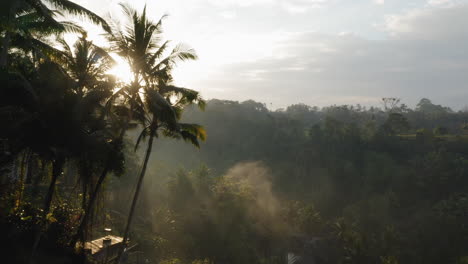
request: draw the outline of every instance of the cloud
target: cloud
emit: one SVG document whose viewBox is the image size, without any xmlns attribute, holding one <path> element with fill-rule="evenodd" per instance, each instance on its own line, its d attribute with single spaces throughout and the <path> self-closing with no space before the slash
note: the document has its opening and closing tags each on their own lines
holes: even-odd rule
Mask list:
<svg viewBox="0 0 468 264">
<path fill-rule="evenodd" d="M 286 1 L 279 1 L 280 6 L 288 12 L 291 13 L 303 13 L 307 12 L 312 9 L 315 9 L 324 7 L 328 1 L 329 0 L 295 0 L 291 1 L 284 0 Z"/>
<path fill-rule="evenodd" d="M 438 6 L 452 4 L 455 2 L 452 0 L 429 0 L 428 3 L 431 6 Z"/>
<path fill-rule="evenodd" d="M 226 19 L 233 19 L 237 17 L 237 16 L 236 12 L 232 11 L 229 11 L 228 10 L 220 12 L 220 16 Z"/>
<path fill-rule="evenodd" d="M 423 40 L 444 41 L 446 42 L 461 37 L 466 37 L 466 29 L 468 25 L 468 5 L 457 5 L 449 8 L 426 9 L 410 11 L 403 15 L 395 15 L 387 17 L 386 25 L 386 29 L 391 36 L 395 38 L 399 38 Z"/>
<path fill-rule="evenodd" d="M 456 5 L 458 6 L 439 9 L 425 9 L 408 12 L 404 14 L 388 17 L 385 28 L 389 36 L 386 40 L 371 40 L 349 33 L 336 35 L 313 32 L 302 32 L 288 34 L 286 39 L 275 43 L 275 49 L 271 55 L 254 61 L 234 63 L 219 69 L 219 73 L 197 83 L 209 87 L 217 87 L 218 91 L 212 94 L 216 97 L 241 100 L 252 98 L 278 106 L 301 102 L 316 105 L 324 105 L 332 103 L 344 104 L 365 103 L 377 103 L 381 97 L 393 96 L 402 98 L 404 102 L 414 105 L 421 97 L 429 97 L 440 103 L 461 107 L 466 104 L 465 100 L 468 96 L 468 54 L 466 50 L 468 43 L 468 5 Z"/>
<path fill-rule="evenodd" d="M 385 0 L 374 0 L 373 2 L 376 4 L 380 5 L 384 5 L 385 4 Z"/>
<path fill-rule="evenodd" d="M 312 9 L 320 8 L 325 6 L 330 0 L 225 0 L 221 1 L 217 0 L 199 0 L 194 2 L 199 2 L 220 8 L 251 8 L 260 6 L 267 7 L 270 9 L 280 8 L 290 13 L 304 13 Z"/>
<path fill-rule="evenodd" d="M 314 105 L 368 103 L 378 102 L 382 96 L 400 96 L 406 103 L 413 104 L 421 97 L 430 97 L 436 102 L 458 107 L 465 105 L 464 98 L 468 98 L 467 78 L 468 14 L 467 0 L 429 0 L 407 1 L 402 0 L 382 1 L 377 0 L 359 1 L 337 0 L 215 0 L 172 1 L 164 0 L 155 2 L 148 1 L 148 9 L 154 19 L 167 12 L 172 16 L 165 23 L 165 37 L 176 42 L 186 42 L 196 49 L 200 57 L 198 61 L 178 65 L 176 80 L 180 85 L 200 90 L 205 97 L 240 100 L 251 99 L 272 103 L 274 107 L 281 107 L 293 103 L 302 102 Z M 117 3 L 122 0 L 104 0 L 100 1 L 76 0 L 101 14 L 111 11 L 118 17 L 121 13 Z M 142 0 L 126 1 L 140 9 L 146 3 Z M 382 25 L 382 16 L 390 11 L 401 12 L 409 8 L 413 10 L 386 16 Z M 377 30 L 371 26 L 380 21 L 381 25 Z M 326 34 L 312 31 L 320 30 Z"/>
</svg>

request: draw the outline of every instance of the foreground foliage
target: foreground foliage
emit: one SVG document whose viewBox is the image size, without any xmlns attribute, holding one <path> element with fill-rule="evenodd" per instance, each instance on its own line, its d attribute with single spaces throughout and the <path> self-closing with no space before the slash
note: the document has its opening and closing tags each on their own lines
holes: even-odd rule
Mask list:
<svg viewBox="0 0 468 264">
<path fill-rule="evenodd" d="M 135 155 L 126 150 L 124 144 L 139 145 L 145 137 L 149 136 L 146 158 L 142 162 L 138 181 L 140 186 L 144 177 L 154 138 L 160 136 L 183 139 L 197 146 L 206 137 L 202 126 L 180 122 L 184 108 L 192 104 L 203 106 L 204 102 L 196 91 L 174 86 L 171 72 L 177 62 L 196 58 L 194 51 L 184 49 L 177 45 L 172 52 L 165 52 L 169 42 L 160 43 L 162 22 L 154 24 L 146 16 L 146 8 L 140 13 L 122 4 L 122 9 L 129 17 L 129 25 L 135 27 L 123 33 L 89 10 L 70 1 L 63 0 L 51 1 L 20 1 L 12 0 L 2 4 L 0 19 L 1 52 L 0 57 L 0 122 L 5 125 L 0 133 L 1 198 L 5 199 L 1 217 L 7 234 L 5 242 L 12 239 L 19 244 L 4 258 L 16 262 L 39 263 L 81 259 L 82 244 L 91 237 L 93 221 L 100 212 L 98 206 L 108 175 L 122 175 Z M 67 18 L 79 16 L 102 26 L 113 49 L 107 50 L 94 44 L 87 37 L 85 30 L 75 23 L 56 20 L 61 16 Z M 136 80 L 126 84 L 107 73 L 116 64 L 109 52 L 116 52 L 129 62 Z M 124 234 L 125 242 L 140 191 L 139 187 L 135 192 Z M 143 131 L 139 139 L 132 143 L 126 139 L 128 129 L 141 127 Z M 73 45 L 69 45 L 62 34 L 71 32 L 82 34 Z M 128 174 L 136 174 L 139 169 L 134 169 Z M 141 37 L 141 30 L 146 31 Z"/>
</svg>

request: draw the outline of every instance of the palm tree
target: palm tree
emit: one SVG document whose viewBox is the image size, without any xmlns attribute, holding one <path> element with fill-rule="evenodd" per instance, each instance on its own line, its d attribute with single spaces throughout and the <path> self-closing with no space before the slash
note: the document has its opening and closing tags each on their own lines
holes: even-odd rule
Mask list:
<svg viewBox="0 0 468 264">
<path fill-rule="evenodd" d="M 6 86 L 2 87 L 0 96 L 2 100 L 1 105 L 2 120 L 11 124 L 5 128 L 3 137 L 14 146 L 14 153 L 19 153 L 25 150 L 31 151 L 46 159 L 51 161 L 53 167 L 50 184 L 44 201 L 43 218 L 49 213 L 57 180 L 61 174 L 64 164 L 71 153 L 72 145 L 67 142 L 71 139 L 64 137 L 68 136 L 79 138 L 80 132 L 72 122 L 67 113 L 70 113 L 66 99 L 70 97 L 67 95 L 69 80 L 57 66 L 49 62 L 42 64 L 34 71 L 32 79 L 26 80 L 19 75 L 15 75 L 21 81 L 16 83 L 12 80 L 5 82 Z M 39 227 L 36 236 L 37 245 L 40 235 Z M 55 78 L 50 78 L 51 74 Z"/>
<path fill-rule="evenodd" d="M 75 93 L 81 98 L 90 97 L 94 98 L 94 104 L 101 102 L 104 98 L 108 99 L 116 85 L 114 80 L 106 73 L 115 63 L 111 56 L 103 49 L 95 45 L 90 41 L 86 39 L 86 34 L 83 34 L 81 38 L 76 41 L 72 49 L 64 39 L 58 39 L 64 51 L 64 55 L 58 59 L 65 67 L 70 76 L 75 80 L 76 84 L 74 88 Z M 118 173 L 122 171 L 122 145 L 115 141 L 116 136 L 114 127 L 112 123 L 112 118 L 105 118 L 106 112 L 101 104 L 97 104 L 101 109 L 102 122 L 100 128 L 94 128 L 94 130 L 102 130 L 105 134 L 106 140 L 109 144 L 100 151 L 94 151 L 91 158 L 90 151 L 84 152 L 79 159 L 78 163 L 81 173 L 81 178 L 83 185 L 83 208 L 84 212 L 76 234 L 70 242 L 70 246 L 74 247 L 78 239 L 85 240 L 84 232 L 93 208 L 94 203 L 107 173 L 114 172 Z M 87 187 L 93 181 L 91 175 L 95 170 L 103 170 L 93 188 L 89 193 L 89 201 L 86 200 L 88 194 Z M 106 164 L 102 167 L 96 168 L 94 164 Z M 84 109 L 90 111 L 89 105 L 85 105 Z M 92 149 L 96 150 L 96 146 Z"/>
<path fill-rule="evenodd" d="M 123 237 L 123 246 L 127 241 L 129 232 L 144 178 L 146 173 L 147 167 L 152 150 L 153 140 L 161 135 L 172 138 L 178 139 L 182 139 L 191 143 L 199 148 L 199 140 L 205 140 L 206 134 L 204 130 L 200 125 L 183 123 L 180 122 L 182 112 L 185 107 L 192 104 L 197 104 L 203 109 L 205 103 L 199 96 L 197 92 L 189 89 L 172 86 L 161 83 L 157 86 L 153 85 L 144 89 L 145 101 L 144 100 L 145 118 L 141 120 L 141 125 L 144 127 L 137 141 L 136 149 L 143 138 L 149 137 L 142 167 L 139 175 L 135 193 L 132 202 Z M 119 253 L 118 260 L 122 255 L 124 248 L 122 247 Z"/>
<path fill-rule="evenodd" d="M 104 116 L 105 108 L 103 103 L 112 95 L 113 82 L 106 79 L 104 73 L 109 66 L 110 59 L 98 48 L 82 37 L 75 46 L 77 51 L 72 54 L 64 51 L 53 60 L 60 60 L 64 66 L 71 66 L 68 71 L 51 61 L 29 63 L 25 68 L 32 67 L 27 80 L 21 75 L 10 73 L 4 87 L 0 91 L 0 117 L 1 121 L 9 122 L 9 126 L 3 130 L 1 137 L 7 139 L 15 148 L 14 153 L 19 153 L 25 150 L 29 150 L 38 155 L 44 160 L 50 160 L 53 168 L 50 183 L 44 202 L 43 219 L 45 219 L 50 210 L 57 181 L 62 173 L 64 164 L 69 160 L 74 159 L 83 161 L 90 160 L 100 164 L 105 164 L 108 159 L 112 159 L 109 169 L 115 171 L 122 166 L 122 158 L 121 152 L 111 140 L 115 137 L 110 128 L 108 121 Z M 34 239 L 33 254 L 38 246 L 42 232 L 39 227 Z M 23 53 L 24 58 L 28 61 L 34 59 L 30 55 Z M 18 69 L 11 69 L 19 72 L 24 71 L 18 65 Z M 84 47 L 90 51 L 87 53 Z M 87 73 L 82 70 L 88 69 Z"/>
<path fill-rule="evenodd" d="M 111 154 L 121 153 L 109 139 L 108 126 L 102 124 L 105 118 L 96 116 L 96 106 L 111 94 L 112 88 L 107 81 L 98 80 L 110 65 L 111 57 L 83 37 L 75 47 L 76 53 L 72 55 L 69 45 L 63 45 L 63 51 L 52 47 L 44 37 L 65 32 L 84 32 L 81 27 L 69 22 L 60 22 L 55 19 L 56 15 L 68 14 L 83 16 L 100 25 L 108 32 L 109 27 L 104 20 L 92 12 L 67 0 L 7 0 L 0 14 L 0 36 L 3 36 L 0 57 L 0 68 L 7 66 L 7 60 L 10 46 L 17 48 L 13 53 L 20 53 L 22 57 L 36 60 L 32 64 L 29 78 L 23 78 L 19 72 L 11 72 L 12 68 L 1 72 L 8 81 L 7 87 L 1 91 L 6 103 L 2 105 L 1 113 L 10 118 L 13 110 L 17 118 L 5 133 L 10 142 L 14 141 L 17 154 L 23 149 L 31 149 L 45 160 L 51 160 L 53 168 L 49 187 L 44 202 L 43 219 L 49 213 L 57 180 L 62 173 L 64 164 L 71 158 L 85 159 L 91 153 L 96 155 L 101 148 L 112 160 L 109 170 L 115 169 L 121 158 Z M 67 66 L 67 74 L 56 64 L 50 62 L 37 64 L 39 57 L 58 61 Z M 33 256 L 41 236 L 39 227 L 33 246 Z M 10 83 L 23 89 L 13 90 Z M 101 157 L 102 152 L 94 157 Z M 51 10 L 49 6 L 60 11 Z M 14 100 L 8 100 L 12 95 Z"/>
<path fill-rule="evenodd" d="M 61 56 L 54 58 L 61 63 L 71 78 L 75 80 L 76 84 L 74 89 L 77 94 L 82 97 L 91 92 L 102 92 L 111 93 L 115 85 L 114 81 L 109 78 L 107 71 L 115 65 L 115 62 L 108 52 L 102 48 L 93 44 L 93 42 L 87 39 L 87 35 L 84 31 L 81 36 L 71 48 L 63 38 L 58 38 L 58 42 L 60 43 L 63 50 Z"/>
<path fill-rule="evenodd" d="M 197 58 L 196 53 L 191 49 L 184 49 L 183 45 L 178 45 L 167 57 L 163 57 L 169 45 L 169 40 L 161 44 L 162 22 L 165 16 L 155 23 L 148 19 L 146 13 L 146 6 L 140 14 L 131 7 L 125 4 L 120 4 L 129 21 L 128 25 L 123 29 L 117 24 L 111 24 L 112 33 L 108 35 L 108 39 L 111 44 L 111 49 L 124 59 L 131 67 L 133 74 L 133 81 L 116 92 L 113 98 L 120 98 L 123 104 L 118 105 L 118 109 L 114 109 L 126 117 L 121 132 L 121 138 L 123 138 L 125 131 L 131 126 L 135 126 L 130 121 L 144 119 L 144 97 L 141 92 L 151 83 L 156 84 L 160 81 L 167 83 L 172 82 L 171 70 L 178 61 L 193 60 Z"/>
<path fill-rule="evenodd" d="M 40 97 L 37 113 L 37 119 L 34 123 L 43 124 L 42 127 L 38 124 L 39 130 L 36 128 L 29 137 L 31 142 L 27 146 L 31 148 L 35 148 L 37 152 L 43 152 L 52 158 L 52 177 L 45 200 L 43 216 L 46 216 L 50 210 L 57 180 L 62 173 L 65 162 L 72 159 L 79 159 L 85 155 L 95 158 L 94 153 L 103 148 L 108 144 L 105 132 L 105 125 L 98 114 L 99 110 L 100 104 L 106 97 L 106 93 L 90 92 L 83 96 L 79 95 L 74 91 L 75 83 L 61 68 L 51 63 L 48 64 L 52 64 L 41 73 L 40 82 L 33 86 L 39 88 L 38 92 Z M 38 230 L 34 240 L 33 255 L 39 243 L 42 231 Z M 54 76 L 51 81 L 50 75 Z"/>
<path fill-rule="evenodd" d="M 199 140 L 205 140 L 205 132 L 200 125 L 180 123 L 182 112 L 187 105 L 196 104 L 203 108 L 205 103 L 196 91 L 178 87 L 172 85 L 173 78 L 171 72 L 176 63 L 180 61 L 197 59 L 194 50 L 186 49 L 181 45 L 176 46 L 168 56 L 164 57 L 166 51 L 169 45 L 168 41 L 161 43 L 162 24 L 163 16 L 156 24 L 146 17 L 146 6 L 140 14 L 134 9 L 127 5 L 122 4 L 123 11 L 130 20 L 130 24 L 123 30 L 115 26 L 113 34 L 108 37 L 116 52 L 126 60 L 132 68 L 134 77 L 133 82 L 116 93 L 126 100 L 128 106 L 126 110 L 127 114 L 127 122 L 123 127 L 122 136 L 132 120 L 138 121 L 143 129 L 137 141 L 136 148 L 143 138 L 149 137 L 144 160 L 138 179 L 137 186 L 132 202 L 123 237 L 123 245 L 126 244 L 134 213 L 151 153 L 154 138 L 160 135 L 175 138 L 185 139 L 199 147 Z M 122 247 L 119 252 L 118 260 L 121 258 L 124 248 Z"/>
<path fill-rule="evenodd" d="M 56 20 L 56 16 L 61 14 L 66 15 L 80 16 L 86 18 L 92 22 L 101 25 L 104 30 L 109 31 L 110 29 L 106 21 L 95 13 L 71 1 L 65 0 L 6 0 L 2 5 L 3 12 L 0 13 L 0 32 L 3 36 L 0 54 L 0 68 L 5 68 L 7 65 L 8 52 L 13 41 L 16 38 L 29 40 L 29 42 L 22 41 L 22 43 L 49 49 L 51 47 L 38 40 L 42 35 L 34 34 L 34 30 L 41 29 L 43 34 L 52 31 L 57 32 L 74 31 L 74 32 L 82 30 L 74 24 L 69 22 L 61 22 Z M 49 9 L 49 6 L 56 9 L 56 10 Z"/>
</svg>

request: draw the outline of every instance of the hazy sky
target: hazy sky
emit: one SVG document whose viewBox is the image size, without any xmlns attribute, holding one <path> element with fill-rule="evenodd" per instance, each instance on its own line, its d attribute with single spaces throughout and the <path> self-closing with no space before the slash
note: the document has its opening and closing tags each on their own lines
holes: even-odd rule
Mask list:
<svg viewBox="0 0 468 264">
<path fill-rule="evenodd" d="M 422 97 L 430 98 L 433 102 L 459 108 L 468 105 L 468 0 L 184 0 L 135 0 L 127 2 L 139 9 L 146 3 L 151 17 L 155 20 L 165 13 L 170 15 L 165 22 L 165 37 L 174 41 L 186 43 L 195 48 L 200 58 L 198 61 L 181 64 L 176 71 L 176 84 L 201 91 L 205 98 L 240 100 L 252 99 L 266 103 L 268 107 L 276 108 L 298 103 L 322 106 L 332 104 L 378 104 L 381 97 L 400 97 L 402 101 L 412 106 Z M 80 4 L 102 15 L 110 13 L 115 18 L 122 16 L 118 6 L 119 0 L 75 0 Z"/>
</svg>

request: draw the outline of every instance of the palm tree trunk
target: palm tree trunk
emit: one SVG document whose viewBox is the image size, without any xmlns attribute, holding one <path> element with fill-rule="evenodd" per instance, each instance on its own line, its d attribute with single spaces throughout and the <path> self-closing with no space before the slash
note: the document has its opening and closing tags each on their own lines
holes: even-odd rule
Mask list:
<svg viewBox="0 0 468 264">
<path fill-rule="evenodd" d="M 79 239 L 82 238 L 88 222 L 91 212 L 100 189 L 102 184 L 107 176 L 111 168 L 111 161 L 107 161 L 105 166 L 91 195 L 87 206 L 79 226 L 76 234 L 72 238 L 69 244 L 69 247 L 74 248 Z M 132 116 L 132 110 L 130 110 L 128 114 L 129 116 L 122 128 L 116 141 L 117 142 L 122 142 L 123 140 Z"/>
<path fill-rule="evenodd" d="M 43 178 L 46 171 L 47 165 L 45 160 L 42 160 L 41 163 L 40 167 L 39 172 L 35 177 L 33 182 L 32 191 L 32 197 L 36 197 L 36 196 L 39 191 L 39 185 Z"/>
<path fill-rule="evenodd" d="M 109 171 L 110 167 L 109 165 L 106 165 L 100 176 L 92 193 L 87 204 L 85 211 L 82 218 L 79 226 L 77 232 L 70 242 L 69 246 L 73 248 L 76 244 L 78 241 L 78 239 L 82 238 L 92 210 L 93 206 L 98 194 L 102 184 L 104 181 Z"/>
<path fill-rule="evenodd" d="M 18 193 L 16 198 L 15 207 L 18 208 L 20 207 L 21 202 L 24 190 L 24 182 L 26 167 L 29 151 L 27 150 L 24 154 L 23 152 L 22 158 L 20 164 L 20 172 L 18 186 Z"/>
<path fill-rule="evenodd" d="M 51 183 L 50 183 L 49 187 L 45 200 L 44 210 L 44 214 L 48 214 L 49 213 L 55 189 L 56 182 L 58 178 L 61 174 L 63 169 L 64 162 L 64 158 L 58 158 L 57 160 L 53 162 L 52 175 Z"/>
<path fill-rule="evenodd" d="M 85 210 L 87 206 L 87 196 L 88 192 L 87 188 L 88 186 L 86 185 L 88 185 L 85 180 L 83 180 L 82 187 L 82 210 Z"/>
<path fill-rule="evenodd" d="M 74 248 L 79 239 L 82 238 L 88 222 L 95 201 L 102 184 L 107 176 L 111 168 L 111 161 L 107 161 L 105 166 L 91 195 L 87 206 L 79 226 L 76 234 L 72 238 L 69 244 L 69 247 Z M 122 142 L 124 138 L 126 132 L 129 126 L 130 121 L 132 118 L 132 112 L 133 114 L 132 107 L 128 112 L 128 118 L 125 122 L 120 132 L 116 142 Z M 137 77 L 136 78 L 137 81 Z"/>
<path fill-rule="evenodd" d="M 41 230 L 43 225 L 45 224 L 48 213 L 49 213 L 55 189 L 55 184 L 56 186 L 57 179 L 62 172 L 64 163 L 64 158 L 60 157 L 53 162 L 52 177 L 47 194 L 45 198 L 44 207 L 42 217 L 43 223 L 38 225 L 32 249 L 31 256 L 29 263 L 34 263 L 34 259 L 36 251 L 38 247 L 42 233 Z"/>
<path fill-rule="evenodd" d="M 32 183 L 34 171 L 38 172 L 37 171 L 37 157 L 33 156 L 32 153 L 29 156 L 27 166 L 27 168 L 25 180 L 25 184 L 29 185 L 30 184 Z"/>
<path fill-rule="evenodd" d="M 76 244 L 80 238 L 82 238 L 91 214 L 92 209 L 102 184 L 107 176 L 110 170 L 111 166 L 111 161 L 108 161 L 105 166 L 103 171 L 100 176 L 93 192 L 90 197 L 87 207 L 82 218 L 76 234 L 73 237 L 69 244 L 69 246 L 73 248 Z M 130 120 L 132 120 L 133 114 L 133 110 L 132 104 L 128 113 L 128 117 L 120 132 L 116 142 L 122 142 L 124 138 L 126 132 L 129 126 Z M 138 77 L 136 74 L 134 82 L 138 84 Z M 121 253 L 124 251 L 122 246 L 122 252 L 119 253 L 118 259 L 120 259 Z M 151 143 L 152 145 L 152 138 Z"/>
<path fill-rule="evenodd" d="M 7 31 L 6 30 L 5 35 L 2 41 L 2 47 L 0 57 L 0 68 L 6 68 L 7 64 L 8 52 L 11 40 L 11 33 Z"/>
<path fill-rule="evenodd" d="M 141 188 L 146 171 L 148 162 L 151 155 L 153 141 L 155 134 L 156 130 L 152 129 L 149 136 L 149 140 L 142 169 L 140 173 L 137 185 L 135 192 L 130 210 L 128 217 L 126 226 L 123 237 L 122 245 L 119 250 L 119 252 L 117 258 L 117 264 L 119 264 L 127 241 L 128 239 L 128 235 L 132 221 L 136 206 L 141 189 Z"/>
</svg>

